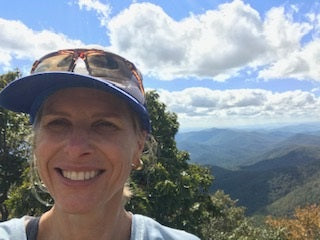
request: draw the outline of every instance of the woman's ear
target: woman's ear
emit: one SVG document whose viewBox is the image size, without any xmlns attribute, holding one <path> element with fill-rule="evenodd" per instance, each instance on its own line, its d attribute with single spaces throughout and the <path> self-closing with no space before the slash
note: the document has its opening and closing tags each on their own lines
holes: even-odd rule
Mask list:
<svg viewBox="0 0 320 240">
<path fill-rule="evenodd" d="M 146 131 L 142 131 L 138 134 L 137 139 L 137 147 L 135 155 L 132 161 L 132 165 L 133 169 L 137 170 L 138 169 L 142 167 L 141 155 L 144 149 L 146 140 L 148 135 Z"/>
<path fill-rule="evenodd" d="M 141 153 L 143 151 L 145 144 L 147 140 L 148 134 L 146 131 L 142 131 L 140 135 L 141 135 L 140 138 L 140 140 L 138 144 L 139 144 L 139 148 L 141 149 Z"/>
<path fill-rule="evenodd" d="M 141 132 L 138 137 L 138 148 L 140 152 L 141 154 L 143 150 L 144 149 L 146 140 L 148 135 L 146 131 L 141 131 Z"/>
</svg>

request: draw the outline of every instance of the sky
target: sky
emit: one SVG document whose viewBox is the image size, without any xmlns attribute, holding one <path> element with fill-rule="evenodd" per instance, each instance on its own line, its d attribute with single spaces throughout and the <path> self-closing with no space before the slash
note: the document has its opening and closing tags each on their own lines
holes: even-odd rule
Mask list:
<svg viewBox="0 0 320 240">
<path fill-rule="evenodd" d="M 181 132 L 205 128 L 220 127 L 267 126 L 277 124 L 294 124 L 306 122 L 320 122 L 320 0 L 239 0 L 227 1 L 205 0 L 154 0 L 150 1 L 126 0 L 56 0 L 52 1 L 34 0 L 23 1 L 19 0 L 0 0 L 0 75 L 18 68 L 24 76 L 29 73 L 33 61 L 48 53 L 59 49 L 83 47 L 99 48 L 116 53 L 135 63 L 142 73 L 146 90 L 156 90 L 168 110 L 177 114 Z"/>
</svg>

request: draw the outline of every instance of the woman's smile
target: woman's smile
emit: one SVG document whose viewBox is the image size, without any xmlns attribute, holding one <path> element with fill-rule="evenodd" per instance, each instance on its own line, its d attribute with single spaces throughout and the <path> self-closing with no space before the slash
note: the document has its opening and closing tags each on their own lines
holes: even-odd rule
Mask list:
<svg viewBox="0 0 320 240">
<path fill-rule="evenodd" d="M 89 171 L 70 171 L 58 169 L 58 172 L 62 174 L 65 178 L 75 181 L 86 181 L 94 178 L 98 176 L 101 172 L 93 170 Z"/>
<path fill-rule="evenodd" d="M 74 181 L 87 181 L 96 178 L 100 175 L 106 171 L 104 170 L 88 170 L 84 171 L 76 170 L 68 170 L 59 168 L 55 168 L 55 169 L 59 175 L 60 175 L 67 179 Z"/>
</svg>

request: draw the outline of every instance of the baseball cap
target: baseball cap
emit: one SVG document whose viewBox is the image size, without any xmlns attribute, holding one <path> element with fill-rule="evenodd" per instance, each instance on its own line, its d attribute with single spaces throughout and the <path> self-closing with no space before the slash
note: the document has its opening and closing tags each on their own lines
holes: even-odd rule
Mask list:
<svg viewBox="0 0 320 240">
<path fill-rule="evenodd" d="M 116 54 L 98 49 L 66 49 L 50 53 L 38 60 L 34 62 L 30 75 L 16 79 L 8 84 L 0 93 L 0 106 L 12 111 L 30 114 L 30 120 L 33 124 L 36 115 L 43 102 L 51 95 L 59 90 L 66 88 L 79 87 L 84 87 L 97 89 L 111 93 L 125 100 L 129 105 L 138 115 L 143 129 L 150 133 L 151 129 L 150 118 L 146 106 L 142 75 L 133 63 Z"/>
</svg>

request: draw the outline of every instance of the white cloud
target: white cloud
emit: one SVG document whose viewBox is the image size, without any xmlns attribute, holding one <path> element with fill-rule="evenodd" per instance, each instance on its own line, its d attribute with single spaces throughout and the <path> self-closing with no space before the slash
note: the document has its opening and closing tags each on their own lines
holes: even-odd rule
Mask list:
<svg viewBox="0 0 320 240">
<path fill-rule="evenodd" d="M 319 58 L 313 53 L 318 52 L 318 38 L 311 39 L 307 43 L 302 43 L 304 37 L 317 28 L 313 22 L 317 18 L 310 13 L 305 22 L 294 22 L 294 14 L 298 14 L 299 10 L 297 6 L 280 7 L 270 9 L 263 18 L 249 5 L 240 0 L 235 0 L 230 3 L 221 4 L 216 10 L 208 10 L 202 14 L 190 16 L 178 21 L 167 15 L 161 7 L 150 3 L 135 3 L 111 19 L 108 24 L 109 35 L 112 46 L 116 51 L 124 54 L 138 63 L 144 73 L 156 76 L 162 80 L 182 77 L 211 78 L 217 81 L 224 81 L 236 75 L 245 68 L 260 69 L 259 77 L 266 80 L 274 78 L 283 78 L 290 77 L 320 81 L 320 73 L 313 68 Z"/>
<path fill-rule="evenodd" d="M 166 14 L 162 8 L 151 3 L 134 3 L 114 17 L 110 18 L 111 9 L 108 4 L 104 4 L 97 0 L 77 0 L 80 8 L 84 7 L 88 10 L 95 10 L 98 14 L 101 24 L 107 26 L 111 44 L 111 48 L 135 61 L 145 74 L 153 75 L 162 80 L 169 80 L 182 77 L 211 78 L 221 82 L 238 75 L 241 70 L 250 68 L 254 70 L 259 68 L 258 77 L 265 80 L 277 78 L 296 78 L 302 80 L 320 81 L 320 72 L 314 67 L 319 65 L 317 53 L 320 45 L 318 36 L 320 15 L 311 12 L 305 14 L 306 22 L 295 22 L 293 15 L 299 13 L 299 8 L 295 5 L 273 8 L 268 11 L 263 19 L 256 10 L 249 5 L 240 0 L 222 4 L 215 10 L 208 10 L 202 14 L 196 15 L 192 14 L 178 22 Z M 303 45 L 301 40 L 311 32 L 312 30 L 314 38 Z"/>
<path fill-rule="evenodd" d="M 279 93 L 274 93 L 270 91 L 259 89 L 242 89 L 226 90 L 222 91 L 218 90 L 212 90 L 205 88 L 189 88 L 182 91 L 171 92 L 164 90 L 159 90 L 160 98 L 167 106 L 169 110 L 177 113 L 181 124 L 184 128 L 199 127 L 199 122 L 205 127 L 230 126 L 262 124 L 277 123 L 286 123 L 295 121 L 299 122 L 304 121 L 316 121 L 320 119 L 320 98 L 313 93 L 302 91 L 290 91 Z"/>
<path fill-rule="evenodd" d="M 249 5 L 240 0 L 222 4 L 215 10 L 208 10 L 201 14 L 191 14 L 187 17 L 178 21 L 166 14 L 162 8 L 151 3 L 134 3 L 112 18 L 110 17 L 111 9 L 110 4 L 105 4 L 98 0 L 76 0 L 79 7 L 88 11 L 95 11 L 102 25 L 106 27 L 109 35 L 111 44 L 110 48 L 134 61 L 141 69 L 143 73 L 155 76 L 161 80 L 180 78 L 178 77 L 210 78 L 222 82 L 238 75 L 241 70 L 257 72 L 258 77 L 265 80 L 280 78 L 293 78 L 304 80 L 320 81 L 319 59 L 320 41 L 319 34 L 320 30 L 320 15 L 313 12 L 305 13 L 305 22 L 294 21 L 294 14 L 300 14 L 297 6 L 278 7 L 270 9 L 264 16 L 260 16 L 258 12 Z M 70 39 L 65 35 L 45 30 L 37 32 L 25 26 L 22 22 L 0 19 L 1 34 L 0 39 L 0 51 L 3 57 L 0 61 L 1 66 L 9 67 L 12 58 L 25 59 L 33 59 L 49 51 L 61 48 L 83 46 L 82 41 Z"/>
<path fill-rule="evenodd" d="M 313 29 L 311 23 L 294 23 L 290 16 L 285 15 L 284 8 L 274 8 L 269 11 L 264 24 L 265 34 L 269 44 L 272 48 L 273 59 L 270 63 L 270 65 L 259 72 L 259 78 L 267 79 L 278 78 L 293 78 L 301 80 L 309 80 L 320 81 L 320 72 L 317 68 L 319 61 L 320 39 L 316 38 L 303 45 L 301 42 L 303 37 Z M 314 19 L 310 15 L 308 19 Z"/>
<path fill-rule="evenodd" d="M 35 31 L 27 27 L 26 25 L 19 21 L 11 20 L 7 20 L 0 17 L 0 27 L 1 31 L 0 38 L 0 51 L 1 57 L 0 64 L 6 67 L 10 66 L 13 58 L 22 60 L 25 59 L 32 61 L 36 59 L 49 52 L 63 48 L 82 46 L 84 45 L 81 41 L 77 40 L 73 40 L 62 34 L 52 32 L 47 30 L 39 31 Z"/>
<path fill-rule="evenodd" d="M 100 23 L 102 26 L 106 26 L 109 19 L 110 13 L 111 13 L 111 9 L 110 5 L 101 3 L 99 0 L 78 0 L 78 4 L 80 8 L 80 9 L 84 8 L 89 11 L 91 11 L 92 10 L 97 12 Z"/>
<path fill-rule="evenodd" d="M 109 25 L 110 38 L 112 46 L 119 52 L 123 52 L 138 62 L 142 67 L 144 72 L 151 74 L 156 75 L 161 79 L 169 79 L 188 76 L 199 77 L 214 77 L 221 80 L 224 80 L 237 72 L 238 69 L 248 64 L 254 60 L 261 54 L 266 51 L 265 44 L 261 39 L 261 21 L 258 13 L 247 5 L 237 0 L 232 3 L 220 5 L 219 10 L 209 10 L 201 15 L 193 15 L 180 21 L 176 21 L 169 16 L 158 6 L 148 3 L 133 4 L 128 8 L 110 20 Z"/>
<path fill-rule="evenodd" d="M 0 61 L 0 65 L 4 65 L 5 67 L 9 67 L 10 65 L 11 59 L 12 61 L 12 56 L 11 56 L 9 51 L 7 51 L 0 49 L 0 57 L 1 55 Z M 1 43 L 1 39 L 0 41 Z"/>
<path fill-rule="evenodd" d="M 285 13 L 284 7 L 280 7 L 278 8 L 272 8 L 267 12 L 265 20 L 263 24 L 264 31 L 264 35 L 270 46 L 273 53 L 277 55 L 278 58 L 287 57 L 291 52 L 295 51 L 300 50 L 301 41 L 302 37 L 306 35 L 310 31 L 312 27 L 309 23 L 301 22 L 303 23 L 294 22 L 291 15 Z"/>
<path fill-rule="evenodd" d="M 294 50 L 289 54 L 285 57 L 279 59 L 271 64 L 270 67 L 264 69 L 259 72 L 259 77 L 264 79 L 277 78 L 294 78 L 300 80 L 307 80 L 320 81 L 320 71 L 319 67 L 320 61 L 320 40 L 317 39 L 309 43 L 299 51 Z"/>
</svg>

